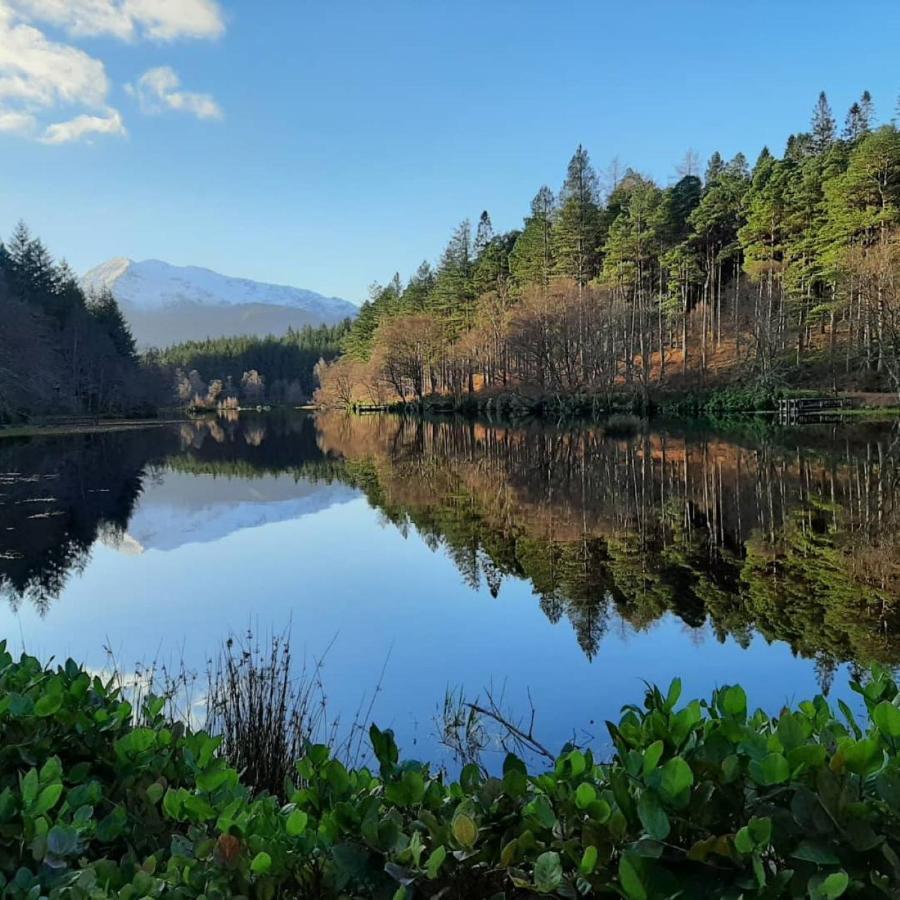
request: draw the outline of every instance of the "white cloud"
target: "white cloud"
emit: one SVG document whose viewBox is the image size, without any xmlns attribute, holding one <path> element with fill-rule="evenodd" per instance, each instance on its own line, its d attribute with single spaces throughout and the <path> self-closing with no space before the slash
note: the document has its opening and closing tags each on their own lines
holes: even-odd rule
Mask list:
<svg viewBox="0 0 900 900">
<path fill-rule="evenodd" d="M 36 127 L 36 121 L 35 117 L 27 113 L 15 112 L 4 112 L 0 109 L 0 132 L 3 132 L 22 135 L 27 135 L 33 132 Z"/>
<path fill-rule="evenodd" d="M 180 39 L 216 39 L 225 32 L 225 20 L 218 3 L 213 0 L 6 0 L 7 5 L 21 17 L 34 22 L 41 22 L 62 28 L 73 37 L 105 35 L 124 40 L 146 37 L 156 40 L 169 41 Z"/>
<path fill-rule="evenodd" d="M 160 40 L 174 40 L 179 38 L 212 39 L 220 37 L 225 32 L 225 21 L 221 10 L 215 0 L 125 0 L 124 9 L 149 37 Z"/>
<path fill-rule="evenodd" d="M 63 28 L 72 36 L 84 36 L 107 35 L 126 40 L 134 38 L 134 23 L 124 12 L 120 5 L 104 0 L 7 0 L 8 6 L 23 19 L 35 22 L 41 22 Z"/>
<path fill-rule="evenodd" d="M 8 17 L 4 17 L 0 6 L 0 103 L 17 102 L 42 107 L 50 107 L 57 103 L 95 106 L 104 104 L 109 88 L 109 84 L 103 63 L 74 47 L 49 41 L 39 30 L 30 26 L 12 24 Z"/>
<path fill-rule="evenodd" d="M 222 119 L 222 111 L 215 99 L 209 94 L 190 92 L 180 90 L 180 79 L 171 67 L 163 66 L 148 70 L 139 79 L 136 84 L 128 87 L 129 92 L 136 96 L 142 110 L 149 114 L 157 114 L 167 109 L 189 113 L 201 119 Z"/>
<path fill-rule="evenodd" d="M 117 112 L 108 109 L 109 82 L 103 63 L 78 48 L 49 40 L 41 31 L 30 25 L 15 22 L 10 12 L 0 0 L 0 131 L 25 136 L 37 135 L 40 115 L 47 116 L 57 109 L 103 112 L 104 116 L 82 116 L 95 122 L 84 122 L 73 128 L 67 121 L 53 126 L 44 133 L 54 143 L 70 139 L 65 135 L 105 130 L 109 133 L 123 133 L 124 129 Z"/>
<path fill-rule="evenodd" d="M 96 116 L 85 114 L 79 115 L 69 120 L 48 125 L 40 139 L 43 143 L 52 144 L 60 144 L 79 140 L 92 135 L 111 135 L 126 136 L 127 132 L 124 126 L 121 116 L 116 110 L 110 109 L 105 116 Z"/>
<path fill-rule="evenodd" d="M 182 38 L 215 39 L 225 32 L 225 20 L 216 0 L 0 0 L 0 133 L 36 138 L 46 143 L 57 144 L 98 135 L 123 135 L 127 133 L 120 113 L 109 103 L 110 85 L 103 62 L 68 42 L 51 39 L 40 29 L 45 26 L 61 29 L 72 38 L 101 35 L 127 40 L 171 41 Z M 144 109 L 182 111 L 204 119 L 220 119 L 223 113 L 211 95 L 182 91 L 176 72 L 165 66 L 146 72 L 131 91 L 137 95 Z"/>
</svg>

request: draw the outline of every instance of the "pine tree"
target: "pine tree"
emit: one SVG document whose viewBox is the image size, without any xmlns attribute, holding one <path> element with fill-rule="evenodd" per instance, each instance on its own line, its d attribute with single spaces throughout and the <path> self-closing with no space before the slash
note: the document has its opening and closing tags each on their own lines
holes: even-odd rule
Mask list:
<svg viewBox="0 0 900 900">
<path fill-rule="evenodd" d="M 704 182 L 707 186 L 716 179 L 721 174 L 725 167 L 724 161 L 717 150 L 711 156 L 709 160 L 704 178 Z"/>
<path fill-rule="evenodd" d="M 121 310 L 111 291 L 107 287 L 97 295 L 89 299 L 88 310 L 92 319 L 109 338 L 115 351 L 123 360 L 136 361 L 137 356 L 134 338 Z"/>
<path fill-rule="evenodd" d="M 468 218 L 458 225 L 442 255 L 430 299 L 432 308 L 447 323 L 450 335 L 456 335 L 470 326 L 473 312 L 472 254 L 471 226 Z"/>
<path fill-rule="evenodd" d="M 555 243 L 556 269 L 559 274 L 573 279 L 581 289 L 597 274 L 599 263 L 600 232 L 601 222 L 598 200 L 598 180 L 586 150 L 580 144 L 568 165 L 567 176 L 560 194 L 559 208 L 553 233 Z"/>
<path fill-rule="evenodd" d="M 539 285 L 545 288 L 549 285 L 554 266 L 553 237 L 553 220 L 555 209 L 555 198 L 549 187 L 542 186 L 531 202 L 531 215 L 525 219 L 525 226 L 515 243 L 510 258 L 510 268 L 512 276 L 518 286 Z"/>
<path fill-rule="evenodd" d="M 863 133 L 868 133 L 872 128 L 875 118 L 874 102 L 869 91 L 865 90 L 861 96 L 859 103 L 863 130 Z"/>
<path fill-rule="evenodd" d="M 6 244 L 0 239 L 0 283 L 8 289 L 9 287 L 9 282 L 12 277 L 13 269 L 13 262 Z"/>
<path fill-rule="evenodd" d="M 740 230 L 739 235 L 744 258 L 744 268 L 752 280 L 760 286 L 753 318 L 757 364 L 764 379 L 770 378 L 781 321 L 779 309 L 783 283 L 781 279 L 784 251 L 786 174 L 790 171 L 788 162 L 775 160 L 765 147 L 753 171 L 751 183 L 746 196 L 745 207 L 746 222 Z"/>
<path fill-rule="evenodd" d="M 481 213 L 477 227 L 474 248 L 474 256 L 476 260 L 481 256 L 485 249 L 494 237 L 493 228 L 489 214 L 486 210 Z"/>
<path fill-rule="evenodd" d="M 834 142 L 836 134 L 836 124 L 826 94 L 823 90 L 819 95 L 817 103 L 814 109 L 811 126 L 811 151 L 816 154 L 821 153 L 828 149 Z"/>
<path fill-rule="evenodd" d="M 434 275 L 430 263 L 423 261 L 409 281 L 403 293 L 402 304 L 405 311 L 410 312 L 422 312 L 428 307 L 430 295 L 434 285 Z"/>
<path fill-rule="evenodd" d="M 479 296 L 490 291 L 505 293 L 510 273 L 510 255 L 519 236 L 519 232 L 511 232 L 505 234 L 493 236 L 479 253 L 474 264 L 472 280 L 475 295 Z"/>
<path fill-rule="evenodd" d="M 19 220 L 7 244 L 7 250 L 14 265 L 21 265 L 27 254 L 29 246 L 32 240 L 30 232 L 26 224 L 23 220 Z"/>
<path fill-rule="evenodd" d="M 847 141 L 852 143 L 859 139 L 867 130 L 864 120 L 864 117 L 859 103 L 854 102 L 851 106 L 847 114 L 842 134 L 842 138 Z"/>
</svg>

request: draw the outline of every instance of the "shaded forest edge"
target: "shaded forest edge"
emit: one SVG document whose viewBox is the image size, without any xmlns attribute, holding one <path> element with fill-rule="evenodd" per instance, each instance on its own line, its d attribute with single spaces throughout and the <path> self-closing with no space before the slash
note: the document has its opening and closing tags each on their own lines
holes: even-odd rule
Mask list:
<svg viewBox="0 0 900 900">
<path fill-rule="evenodd" d="M 392 732 L 363 722 L 368 741 L 362 760 L 299 729 L 308 721 L 282 677 L 288 668 L 250 665 L 228 650 L 207 732 L 179 717 L 168 698 L 91 673 L 71 659 L 55 668 L 27 655 L 16 661 L 0 642 L 0 816 L 3 822 L 0 878 L 10 896 L 85 898 L 115 896 L 362 898 L 503 898 L 615 896 L 638 900 L 715 897 L 896 897 L 900 884 L 900 708 L 900 692 L 882 668 L 851 684 L 864 711 L 857 717 L 843 702 L 837 715 L 821 695 L 771 715 L 751 707 L 743 687 L 725 684 L 707 700 L 683 700 L 678 678 L 664 691 L 648 685 L 641 702 L 625 705 L 618 723 L 606 722 L 611 747 L 605 758 L 570 743 L 530 769 L 510 729 L 501 764 L 490 770 L 472 761 L 454 778 L 430 764 L 402 758 Z"/>
<path fill-rule="evenodd" d="M 321 405 L 364 408 L 403 405 L 471 411 L 589 413 L 662 407 L 677 412 L 767 409 L 789 389 L 853 392 L 859 404 L 895 402 L 900 388 L 900 136 L 894 123 L 878 126 L 868 91 L 852 107 L 840 132 L 824 94 L 817 101 L 809 130 L 791 135 L 780 159 L 764 147 L 752 168 L 742 153 L 728 161 L 713 153 L 701 177 L 696 156 L 688 153 L 675 183 L 663 188 L 644 175 L 614 163 L 601 180 L 582 146 L 575 150 L 558 196 L 546 185 L 536 193 L 522 228 L 497 235 L 487 212 L 481 214 L 474 233 L 467 219 L 454 231 L 435 268 L 424 262 L 405 284 L 397 274 L 387 285 L 376 285 L 343 343 L 344 355 L 321 371 Z"/>
</svg>

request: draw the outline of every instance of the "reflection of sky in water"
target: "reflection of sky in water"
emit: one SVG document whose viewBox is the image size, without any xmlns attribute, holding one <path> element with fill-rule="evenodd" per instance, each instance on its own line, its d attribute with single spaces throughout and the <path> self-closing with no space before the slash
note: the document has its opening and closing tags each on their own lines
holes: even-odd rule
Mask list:
<svg viewBox="0 0 900 900">
<path fill-rule="evenodd" d="M 782 703 L 811 697 L 818 691 L 813 662 L 794 658 L 786 645 L 755 639 L 746 651 L 730 639 L 721 644 L 706 631 L 692 632 L 670 614 L 642 634 L 611 626 L 593 663 L 582 654 L 568 620 L 550 624 L 527 583 L 507 578 L 497 600 L 484 588 L 472 591 L 443 551 L 432 552 L 414 530 L 405 538 L 350 488 L 275 477 L 246 481 L 166 474 L 160 484 L 148 485 L 128 532 L 145 550 L 132 554 L 98 543 L 82 576 L 75 574 L 43 620 L 28 602 L 16 613 L 0 605 L 0 633 L 37 656 L 73 657 L 99 669 L 106 662 L 102 646 L 109 645 L 122 666 L 138 661 L 183 659 L 200 670 L 228 632 L 280 630 L 291 622 L 296 657 L 318 654 L 337 636 L 324 667 L 330 710 L 350 719 L 390 656 L 373 718 L 396 730 L 407 755 L 434 753 L 433 718 L 448 686 L 464 686 L 472 694 L 489 684 L 503 688 L 511 705 L 525 713 L 529 689 L 538 712 L 538 733 L 548 744 L 560 746 L 577 729 L 588 729 L 605 742 L 604 720 L 617 717 L 622 702 L 640 702 L 644 679 L 663 684 L 680 674 L 687 695 L 706 695 L 714 685 L 738 680 L 749 687 L 752 702 L 776 712 Z M 846 669 L 835 678 L 834 691 L 846 695 Z"/>
</svg>

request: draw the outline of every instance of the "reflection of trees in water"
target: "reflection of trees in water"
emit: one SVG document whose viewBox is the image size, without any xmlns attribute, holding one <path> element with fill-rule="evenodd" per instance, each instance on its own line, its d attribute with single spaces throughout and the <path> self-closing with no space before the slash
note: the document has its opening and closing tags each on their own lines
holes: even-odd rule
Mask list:
<svg viewBox="0 0 900 900">
<path fill-rule="evenodd" d="M 641 433 L 627 437 L 606 435 L 601 428 L 488 427 L 474 423 L 433 423 L 399 418 L 267 416 L 205 419 L 165 428 L 0 442 L 0 589 L 15 605 L 25 598 L 44 609 L 61 593 L 72 573 L 82 570 L 98 537 L 114 543 L 123 537 L 147 480 L 166 470 L 244 479 L 272 475 L 346 481 L 361 489 L 386 521 L 407 532 L 414 527 L 430 547 L 448 552 L 466 584 L 498 596 L 508 578 L 529 580 L 549 621 L 569 620 L 586 655 L 595 656 L 610 629 L 647 629 L 669 612 L 679 616 L 692 633 L 748 644 L 754 634 L 788 642 L 795 652 L 813 658 L 826 685 L 839 661 L 900 663 L 897 602 L 900 597 L 900 465 L 885 432 L 854 429 L 853 441 L 806 429 L 780 439 L 729 441 L 711 434 Z M 808 450 L 800 442 L 819 441 Z"/>
<path fill-rule="evenodd" d="M 251 417 L 237 421 L 217 417 L 187 421 L 178 426 L 0 441 L 0 593 L 16 608 L 24 599 L 35 604 L 43 612 L 62 593 L 72 575 L 80 573 L 90 560 L 91 548 L 99 538 L 114 546 L 121 543 L 145 485 L 165 468 L 235 477 L 247 477 L 291 471 L 299 478 L 312 469 L 318 478 L 334 478 L 334 471 L 317 446 L 315 430 L 309 418 L 268 416 L 264 420 Z"/>
<path fill-rule="evenodd" d="M 432 547 L 443 546 L 471 587 L 486 583 L 494 596 L 508 577 L 529 579 L 545 613 L 552 622 L 568 617 L 586 654 L 593 657 L 611 625 L 623 622 L 640 631 L 672 611 L 692 629 L 709 628 L 720 641 L 730 636 L 745 646 L 755 634 L 788 642 L 795 652 L 814 658 L 826 682 L 836 661 L 877 659 L 900 663 L 897 635 L 900 584 L 898 461 L 885 431 L 856 432 L 853 442 L 823 432 L 802 430 L 764 440 L 736 442 L 708 434 L 643 433 L 627 438 L 606 436 L 602 427 L 573 429 L 484 427 L 473 423 L 435 423 L 387 418 L 321 418 L 321 445 L 347 458 L 348 473 L 390 521 L 403 528 L 414 526 Z M 809 451 L 800 442 L 818 440 L 818 449 Z"/>
<path fill-rule="evenodd" d="M 36 604 L 42 611 L 62 592 L 71 574 L 82 570 L 90 558 L 90 548 L 102 534 L 114 540 L 123 534 L 141 492 L 148 451 L 134 442 L 133 434 L 87 434 L 0 443 L 0 471 L 4 472 L 0 501 L 0 590 L 15 606 L 24 598 Z"/>
</svg>

